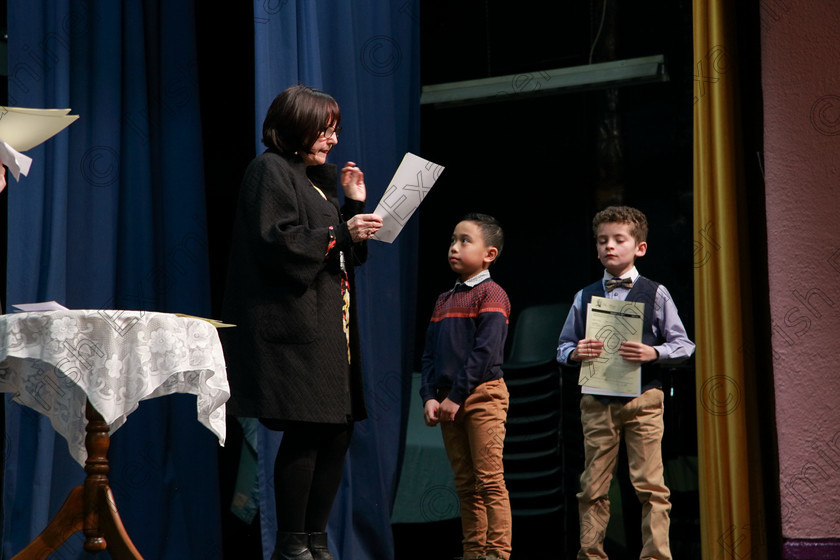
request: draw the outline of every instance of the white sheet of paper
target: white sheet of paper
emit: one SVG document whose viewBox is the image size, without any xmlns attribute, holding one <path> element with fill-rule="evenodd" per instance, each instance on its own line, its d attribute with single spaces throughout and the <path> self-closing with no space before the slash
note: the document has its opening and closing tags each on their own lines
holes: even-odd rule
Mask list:
<svg viewBox="0 0 840 560">
<path fill-rule="evenodd" d="M 21 152 L 26 151 L 44 142 L 77 120 L 79 115 L 68 115 L 70 109 L 37 109 L 0 106 L 0 139 L 16 150 Z"/>
<path fill-rule="evenodd" d="M 445 168 L 411 153 L 406 153 L 401 163 L 373 213 L 383 218 L 383 226 L 376 233 L 373 239 L 389 243 L 393 242 L 426 196 Z"/>
<path fill-rule="evenodd" d="M 620 344 L 625 341 L 641 342 L 644 312 L 644 303 L 618 300 L 593 296 L 587 308 L 586 338 L 595 338 L 605 343 L 599 359 L 584 361 L 581 366 L 579 381 L 582 393 L 612 396 L 635 397 L 641 395 L 641 364 L 627 361 L 618 354 Z"/>
<path fill-rule="evenodd" d="M 20 175 L 28 175 L 29 170 L 31 165 L 32 159 L 20 153 L 5 142 L 0 139 L 0 162 L 8 168 L 17 181 Z"/>
<path fill-rule="evenodd" d="M 21 312 L 35 312 L 61 310 L 67 310 L 67 308 L 54 301 L 47 302 L 43 302 L 22 304 L 17 304 L 11 305 L 15 310 Z"/>
</svg>

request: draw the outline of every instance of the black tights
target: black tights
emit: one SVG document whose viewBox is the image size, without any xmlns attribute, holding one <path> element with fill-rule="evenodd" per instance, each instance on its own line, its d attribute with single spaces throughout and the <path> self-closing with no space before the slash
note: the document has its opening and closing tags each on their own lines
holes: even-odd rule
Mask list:
<svg viewBox="0 0 840 560">
<path fill-rule="evenodd" d="M 331 424 L 295 423 L 286 426 L 274 466 L 274 485 L 278 532 L 321 532 L 325 531 L 330 512 L 341 481 L 345 457 L 349 446 L 353 430 L 353 424 Z"/>
</svg>

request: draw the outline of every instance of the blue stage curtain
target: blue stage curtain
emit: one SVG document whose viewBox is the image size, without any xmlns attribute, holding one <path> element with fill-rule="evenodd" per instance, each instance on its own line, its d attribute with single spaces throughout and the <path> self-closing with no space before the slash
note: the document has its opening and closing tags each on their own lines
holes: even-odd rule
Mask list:
<svg viewBox="0 0 840 560">
<path fill-rule="evenodd" d="M 203 169 L 193 5 L 189 0 L 94 1 L 90 0 L 8 0 L 10 106 L 71 108 L 81 118 L 67 129 L 27 154 L 35 159 L 29 176 L 9 186 L 7 304 L 56 300 L 70 308 L 166 311 L 206 316 L 210 308 Z M 221 555 L 217 452 L 217 439 L 196 420 L 194 396 L 179 395 L 146 401 L 113 436 L 109 455 L 116 502 L 131 538 L 145 558 L 211 560 Z M 45 418 L 6 399 L 3 556 L 8 559 L 41 531 L 63 502 L 71 488 L 84 480 L 84 470 L 69 458 L 66 442 L 54 432 Z M 54 557 L 87 558 L 79 532 Z"/>
<path fill-rule="evenodd" d="M 354 160 L 364 172 L 368 195 L 368 210 L 372 212 L 406 151 L 419 154 L 419 0 L 254 0 L 257 147 L 263 117 L 274 96 L 293 84 L 305 84 L 330 93 L 341 105 L 343 130 L 329 160 L 335 164 Z M 370 419 L 357 423 L 343 482 L 328 528 L 330 541 L 338 560 L 394 558 L 390 516 L 395 491 L 401 433 L 404 389 L 410 386 L 411 358 L 414 348 L 414 309 L 416 289 L 417 219 L 416 215 L 392 245 L 371 241 L 369 262 L 357 270 L 357 292 L 367 399 Z M 263 502 L 260 507 L 265 558 L 270 555 L 274 542 L 275 522 L 269 478 L 277 444 L 264 436 L 259 456 Z"/>
</svg>

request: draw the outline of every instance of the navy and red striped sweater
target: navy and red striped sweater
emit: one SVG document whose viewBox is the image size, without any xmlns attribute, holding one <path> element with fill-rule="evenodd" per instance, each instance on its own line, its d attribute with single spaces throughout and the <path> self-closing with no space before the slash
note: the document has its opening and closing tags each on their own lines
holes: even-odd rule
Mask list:
<svg viewBox="0 0 840 560">
<path fill-rule="evenodd" d="M 430 399 L 437 398 L 438 390 L 449 389 L 448 398 L 460 406 L 477 386 L 484 382 L 501 378 L 503 374 L 501 367 L 504 357 L 504 349 L 510 313 L 510 303 L 506 292 L 492 279 L 488 278 L 472 287 L 461 282 L 453 289 L 442 294 L 438 298 L 427 330 L 425 348 L 422 360 L 422 376 L 420 393 L 424 403 Z"/>
</svg>

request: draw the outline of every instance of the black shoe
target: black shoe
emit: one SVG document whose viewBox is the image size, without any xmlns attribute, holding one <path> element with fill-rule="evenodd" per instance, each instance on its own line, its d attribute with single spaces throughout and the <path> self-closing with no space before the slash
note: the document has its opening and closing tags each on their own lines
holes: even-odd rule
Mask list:
<svg viewBox="0 0 840 560">
<path fill-rule="evenodd" d="M 308 547 L 309 537 L 308 533 L 292 533 L 278 532 L 275 549 L 273 554 L 270 560 L 314 560 L 313 556 Z"/>
<path fill-rule="evenodd" d="M 309 548 L 311 552 L 313 560 L 335 560 L 328 549 L 327 538 L 327 532 L 315 532 L 309 534 Z"/>
</svg>

